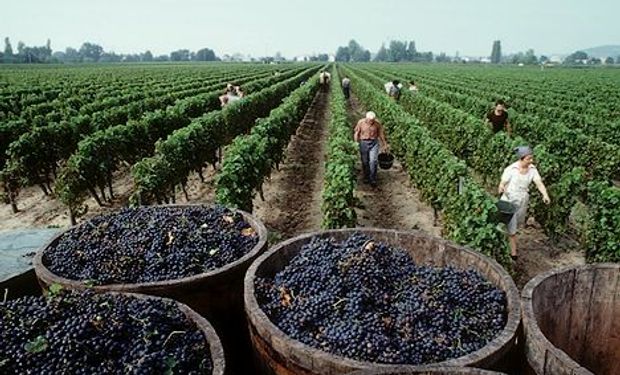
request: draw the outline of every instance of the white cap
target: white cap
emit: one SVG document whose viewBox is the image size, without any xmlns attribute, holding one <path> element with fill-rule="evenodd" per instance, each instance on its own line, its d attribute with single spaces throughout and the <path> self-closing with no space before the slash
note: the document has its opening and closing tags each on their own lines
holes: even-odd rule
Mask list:
<svg viewBox="0 0 620 375">
<path fill-rule="evenodd" d="M 368 111 L 366 114 L 366 119 L 371 120 L 377 119 L 376 118 L 376 114 L 373 112 L 372 111 Z"/>
</svg>

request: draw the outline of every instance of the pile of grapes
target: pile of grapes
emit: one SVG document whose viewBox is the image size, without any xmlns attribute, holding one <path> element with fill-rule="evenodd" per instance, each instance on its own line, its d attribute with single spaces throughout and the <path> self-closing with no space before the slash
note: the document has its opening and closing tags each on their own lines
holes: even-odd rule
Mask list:
<svg viewBox="0 0 620 375">
<path fill-rule="evenodd" d="M 257 301 L 270 320 L 291 337 L 313 347 L 338 355 L 357 360 L 383 363 L 422 364 L 433 363 L 462 356 L 477 350 L 494 338 L 505 327 L 507 314 L 505 294 L 473 270 L 461 270 L 451 267 L 437 268 L 416 265 L 404 250 L 373 241 L 370 237 L 357 233 L 342 242 L 317 238 L 303 246 L 299 254 L 280 272 L 273 278 L 256 278 L 255 283 Z"/>
<path fill-rule="evenodd" d="M 25 297 L 0 303 L 0 373 L 5 374 L 144 374 L 212 374 L 212 368 L 209 345 L 201 331 L 178 308 L 173 301 L 139 299 L 134 297 L 115 295 L 96 295 L 91 292 L 79 293 L 60 293 L 51 297 Z"/>
<path fill-rule="evenodd" d="M 219 268 L 240 259 L 258 243 L 258 235 L 240 214 L 219 206 L 211 207 L 202 206 L 170 207 L 160 206 L 156 207 L 126 208 L 117 213 L 98 217 L 63 234 L 55 245 L 44 252 L 42 259 L 44 265 L 55 274 L 72 280 L 87 280 L 95 284 L 151 282 L 176 279 L 195 275 Z"/>
</svg>

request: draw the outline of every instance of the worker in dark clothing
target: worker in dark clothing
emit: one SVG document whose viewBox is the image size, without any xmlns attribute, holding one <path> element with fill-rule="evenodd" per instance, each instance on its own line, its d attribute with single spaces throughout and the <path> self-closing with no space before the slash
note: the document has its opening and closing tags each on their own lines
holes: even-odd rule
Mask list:
<svg viewBox="0 0 620 375">
<path fill-rule="evenodd" d="M 490 126 L 494 133 L 498 133 L 500 131 L 506 131 L 509 136 L 512 132 L 508 118 L 508 112 L 506 111 L 505 102 L 501 99 L 496 101 L 495 108 L 488 112 L 485 118 L 486 123 Z"/>
</svg>

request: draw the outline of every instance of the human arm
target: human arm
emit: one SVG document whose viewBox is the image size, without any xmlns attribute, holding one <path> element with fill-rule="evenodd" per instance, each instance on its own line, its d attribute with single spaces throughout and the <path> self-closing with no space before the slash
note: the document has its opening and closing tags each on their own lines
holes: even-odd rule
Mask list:
<svg viewBox="0 0 620 375">
<path fill-rule="evenodd" d="M 359 142 L 360 140 L 360 134 L 361 130 L 359 122 L 358 122 L 355 127 L 354 132 L 354 140 L 355 142 Z"/>
<path fill-rule="evenodd" d="M 512 135 L 512 131 L 510 123 L 508 119 L 506 119 L 505 126 L 507 134 L 510 136 Z"/>
<path fill-rule="evenodd" d="M 538 175 L 537 179 L 535 176 L 534 181 L 534 182 L 537 188 L 542 195 L 543 197 L 543 201 L 546 205 L 550 203 L 550 199 L 545 186 L 542 180 L 539 175 Z"/>
<path fill-rule="evenodd" d="M 507 186 L 510 180 L 511 174 L 511 170 L 507 167 L 502 174 L 499 185 L 498 186 L 498 194 L 502 194 L 506 192 Z"/>
</svg>

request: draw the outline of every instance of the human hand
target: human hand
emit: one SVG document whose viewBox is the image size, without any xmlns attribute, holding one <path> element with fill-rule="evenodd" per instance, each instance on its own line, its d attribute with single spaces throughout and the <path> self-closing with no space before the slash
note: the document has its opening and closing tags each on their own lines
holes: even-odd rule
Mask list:
<svg viewBox="0 0 620 375">
<path fill-rule="evenodd" d="M 550 204 L 550 198 L 548 196 L 544 196 L 543 198 L 543 202 L 548 205 Z"/>
<path fill-rule="evenodd" d="M 503 194 L 505 192 L 505 188 L 504 185 L 499 185 L 498 189 L 498 193 L 501 194 Z"/>
</svg>

